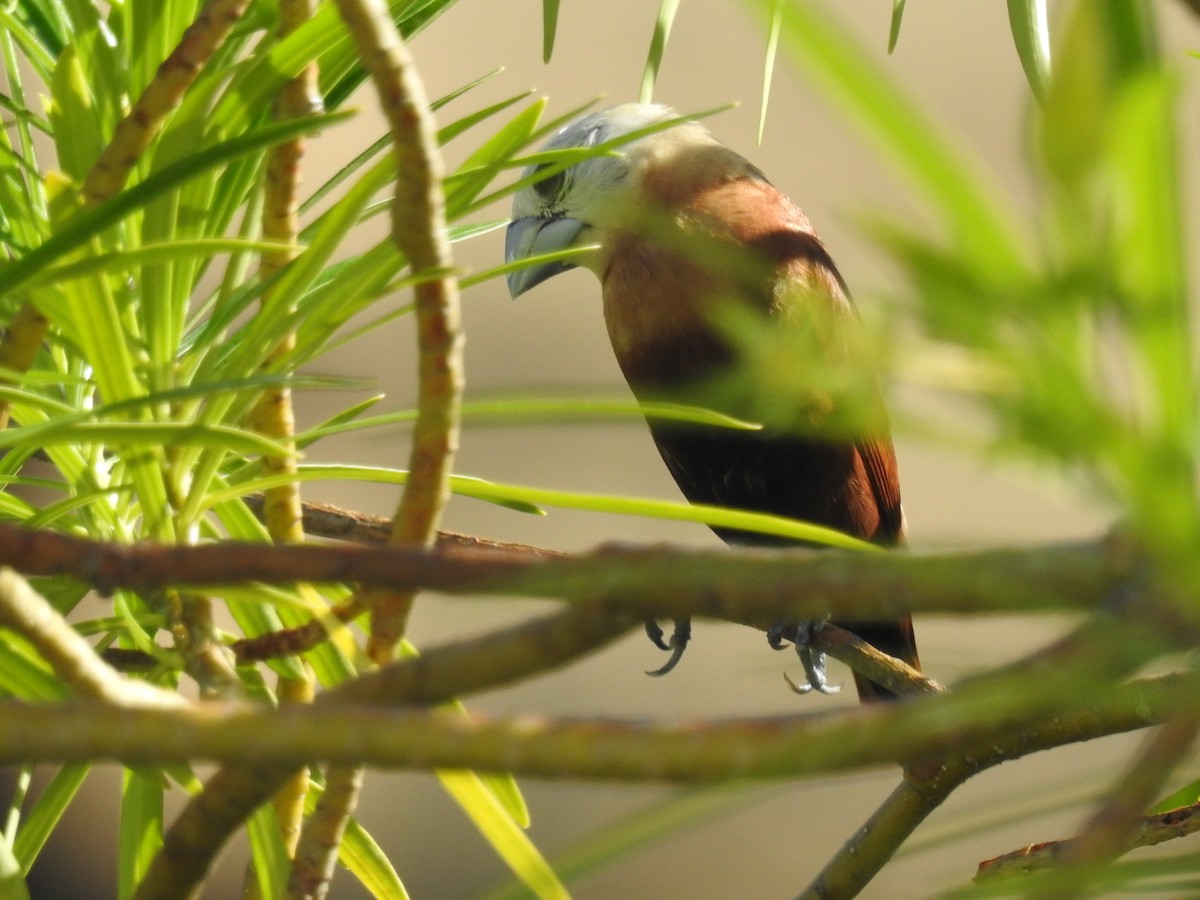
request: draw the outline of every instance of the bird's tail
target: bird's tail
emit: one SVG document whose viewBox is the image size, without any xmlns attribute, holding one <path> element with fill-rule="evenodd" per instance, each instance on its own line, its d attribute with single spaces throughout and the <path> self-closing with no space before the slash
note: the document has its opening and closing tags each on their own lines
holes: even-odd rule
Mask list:
<svg viewBox="0 0 1200 900">
<path fill-rule="evenodd" d="M 897 621 L 873 621 L 846 623 L 844 627 L 871 645 L 919 670 L 920 666 L 912 621 L 909 616 Z M 861 703 L 870 703 L 896 699 L 897 695 L 883 687 L 872 682 L 855 672 L 854 677 Z"/>
</svg>

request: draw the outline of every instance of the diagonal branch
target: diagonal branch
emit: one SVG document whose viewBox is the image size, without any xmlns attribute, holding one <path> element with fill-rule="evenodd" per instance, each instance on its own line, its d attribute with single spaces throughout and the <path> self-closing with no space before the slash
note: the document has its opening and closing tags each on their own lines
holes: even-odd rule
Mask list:
<svg viewBox="0 0 1200 900">
<path fill-rule="evenodd" d="M 1078 837 L 1065 840 L 1038 843 L 980 862 L 974 880 L 981 881 L 1017 875 L 1026 875 L 1059 865 L 1063 859 L 1073 853 Z M 1151 846 L 1200 832 L 1200 803 L 1161 813 L 1139 817 L 1119 852 L 1123 853 L 1134 849 Z"/>
<path fill-rule="evenodd" d="M 602 608 L 582 605 L 518 628 L 426 652 L 420 657 L 391 665 L 319 697 L 317 703 L 323 707 L 340 697 L 357 702 L 362 700 L 431 704 L 487 687 L 503 684 L 553 669 L 611 641 L 633 625 Z M 306 763 L 295 762 L 294 767 L 254 760 L 252 765 L 231 765 L 220 770 L 185 808 L 165 836 L 164 851 L 157 856 L 136 894 L 137 900 L 172 897 L 202 882 L 211 864 L 232 831 Z M 364 761 L 355 757 L 344 762 L 357 766 Z"/>
<path fill-rule="evenodd" d="M 906 768 L 903 781 L 847 843 L 829 860 L 803 896 L 810 897 L 851 897 L 862 891 L 916 829 L 961 784 L 977 771 L 1009 758 L 1006 747 L 993 741 L 979 748 L 953 742 L 950 754 L 913 759 Z M 1046 692 L 1051 697 L 1069 696 L 1085 697 L 1090 690 L 1104 690 L 1136 669 L 1146 658 L 1148 645 L 1137 637 L 1138 627 L 1101 615 L 1087 620 L 1068 636 L 1007 666 L 962 680 L 955 688 L 958 700 L 982 692 L 977 701 L 983 704 L 998 702 L 997 692 Z"/>
<path fill-rule="evenodd" d="M 1126 850 L 1141 821 L 1142 812 L 1150 806 L 1180 762 L 1194 746 L 1200 726 L 1193 714 L 1171 719 L 1150 736 L 1113 789 L 1109 792 L 1084 828 L 1082 834 L 1065 848 L 1061 856 L 1062 868 L 1058 874 L 1066 888 L 1058 893 L 1064 898 L 1082 896 L 1097 870 Z"/>
<path fill-rule="evenodd" d="M 147 682 L 125 678 L 97 657 L 91 645 L 39 594 L 22 578 L 10 569 L 4 567 L 0 572 L 0 626 L 20 634 L 28 640 L 64 683 L 78 695 L 119 707 L 148 706 L 167 708 L 180 708 L 188 702 L 174 692 L 162 690 Z"/>
</svg>

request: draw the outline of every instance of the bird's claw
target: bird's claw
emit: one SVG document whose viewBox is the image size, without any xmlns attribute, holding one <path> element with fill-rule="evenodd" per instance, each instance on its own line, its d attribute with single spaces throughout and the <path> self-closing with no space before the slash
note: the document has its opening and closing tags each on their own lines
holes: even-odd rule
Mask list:
<svg viewBox="0 0 1200 900">
<path fill-rule="evenodd" d="M 670 651 L 671 649 L 667 642 L 663 640 L 664 632 L 655 619 L 647 619 L 644 624 L 644 629 L 647 636 L 655 646 L 664 651 Z"/>
<path fill-rule="evenodd" d="M 841 685 L 831 685 L 826 679 L 826 655 L 812 646 L 812 634 L 824 625 L 823 620 L 801 622 L 789 627 L 783 623 L 775 623 L 768 629 L 767 636 L 769 645 L 776 650 L 783 649 L 785 642 L 790 641 L 805 671 L 806 683 L 802 685 L 798 684 L 784 672 L 784 679 L 795 693 L 803 695 L 815 690 L 823 694 L 835 694 L 841 691 Z"/>
<path fill-rule="evenodd" d="M 658 677 L 669 673 L 679 662 L 691 638 L 691 624 L 689 619 L 676 619 L 674 623 L 673 632 L 668 642 L 663 640 L 664 633 L 655 620 L 646 620 L 645 625 L 645 630 L 648 637 L 659 649 L 670 652 L 671 656 L 664 665 L 657 669 L 645 671 L 647 675 Z"/>
<path fill-rule="evenodd" d="M 766 634 L 768 643 L 771 648 L 775 650 L 782 650 L 791 641 L 786 634 L 787 626 L 785 622 L 774 622 L 768 629 Z"/>
</svg>

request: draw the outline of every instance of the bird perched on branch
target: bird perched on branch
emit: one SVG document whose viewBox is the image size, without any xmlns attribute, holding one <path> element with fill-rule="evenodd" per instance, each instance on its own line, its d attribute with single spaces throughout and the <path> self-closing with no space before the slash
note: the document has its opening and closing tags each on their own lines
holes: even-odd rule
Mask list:
<svg viewBox="0 0 1200 900">
<path fill-rule="evenodd" d="M 843 359 L 859 327 L 846 287 L 806 216 L 750 163 L 715 140 L 703 126 L 659 105 L 626 104 L 587 116 L 560 130 L 544 149 L 563 152 L 526 172 L 536 180 L 516 193 L 506 244 L 507 261 L 532 260 L 507 276 L 513 298 L 576 264 L 590 269 L 600 278 L 605 320 L 617 361 L 638 400 L 697 400 L 730 415 L 753 420 L 767 404 L 719 386 L 738 365 L 738 347 L 723 310 L 750 316 L 776 334 L 797 326 L 817 336 L 796 350 L 809 365 L 813 356 Z M 812 424 L 835 421 L 835 402 L 818 390 L 817 401 L 754 432 L 650 418 L 647 424 L 664 461 L 688 501 L 797 518 L 885 546 L 901 542 L 904 528 L 896 462 L 884 415 L 860 433 L 824 433 Z M 791 639 L 805 669 L 808 689 L 830 692 L 822 655 L 809 644 L 814 622 L 792 622 L 773 625 L 767 636 L 776 650 Z M 918 665 L 911 620 L 849 623 L 845 626 L 878 648 L 913 665 Z M 647 622 L 647 634 L 672 657 L 655 675 L 671 670 L 690 639 L 690 621 L 677 619 L 669 644 L 655 622 Z M 729 545 L 770 546 L 787 542 L 751 531 L 713 528 Z M 855 676 L 863 700 L 888 695 L 884 689 Z M 882 411 L 878 389 L 871 385 L 869 404 Z M 590 246 L 594 248 L 564 259 L 560 251 Z M 596 148 L 595 155 L 579 157 L 585 148 Z"/>
</svg>

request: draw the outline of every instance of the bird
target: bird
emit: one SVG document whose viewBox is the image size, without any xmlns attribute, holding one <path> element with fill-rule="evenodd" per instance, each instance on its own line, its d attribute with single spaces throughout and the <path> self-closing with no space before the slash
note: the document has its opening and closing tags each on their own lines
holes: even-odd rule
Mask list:
<svg viewBox="0 0 1200 900">
<path fill-rule="evenodd" d="M 659 104 L 627 103 L 584 116 L 559 130 L 545 145 L 546 161 L 529 166 L 515 195 L 505 248 L 508 290 L 514 299 L 555 275 L 578 266 L 591 270 L 600 280 L 604 319 L 616 360 L 636 400 L 691 399 L 737 366 L 737 348 L 720 313 L 728 305 L 779 334 L 792 323 L 810 324 L 823 336 L 818 343 L 835 347 L 849 343 L 859 320 L 843 279 L 805 214 L 752 164 L 714 138 L 704 125 Z M 646 417 L 651 436 L 670 474 L 688 502 L 784 516 L 824 526 L 885 547 L 902 544 L 905 530 L 896 458 L 885 416 L 863 434 L 821 434 L 765 422 L 759 430 L 739 430 Z M 766 636 L 776 650 L 791 642 L 805 670 L 806 683 L 796 691 L 837 692 L 827 679 L 824 656 L 812 646 L 811 635 L 825 620 L 775 623 Z M 878 649 L 920 668 L 911 618 L 847 623 L 847 628 Z M 656 621 L 646 622 L 647 635 L 671 658 L 650 675 L 664 674 L 676 665 L 692 637 L 689 619 L 678 619 L 668 643 Z M 753 420 L 757 408 L 734 390 L 704 395 L 725 414 Z M 785 539 L 716 526 L 716 535 L 733 546 L 779 546 Z M 863 703 L 895 696 L 855 673 L 855 681 Z M 877 385 L 871 403 L 883 410 Z M 595 154 L 570 157 L 592 147 Z"/>
</svg>

